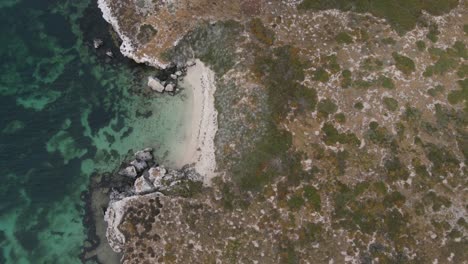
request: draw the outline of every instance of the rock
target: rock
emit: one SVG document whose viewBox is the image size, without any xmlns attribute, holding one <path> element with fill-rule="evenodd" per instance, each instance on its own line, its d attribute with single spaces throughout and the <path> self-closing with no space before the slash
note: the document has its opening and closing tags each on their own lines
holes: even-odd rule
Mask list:
<svg viewBox="0 0 468 264">
<path fill-rule="evenodd" d="M 107 50 L 105 54 L 109 57 L 112 58 L 113 56 L 113 55 L 112 51 L 108 50 L 108 52 Z"/>
<path fill-rule="evenodd" d="M 151 183 L 156 187 L 161 186 L 162 183 L 161 182 L 164 176 L 167 172 L 167 170 L 163 167 L 159 167 L 152 167 L 148 172 L 148 178 Z"/>
<path fill-rule="evenodd" d="M 135 167 L 133 166 L 129 166 L 119 171 L 119 175 L 120 175 L 128 177 L 135 178 L 137 175 L 137 171 Z"/>
<path fill-rule="evenodd" d="M 153 90 L 157 92 L 162 93 L 164 91 L 164 87 L 159 80 L 150 76 L 149 78 L 148 76 L 148 81 L 147 85 Z"/>
<path fill-rule="evenodd" d="M 93 41 L 93 45 L 95 49 L 97 49 L 103 45 L 103 41 L 100 39 L 94 39 Z"/>
<path fill-rule="evenodd" d="M 176 80 L 177 79 L 177 75 L 173 74 L 171 74 L 170 77 L 171 79 Z"/>
<path fill-rule="evenodd" d="M 187 67 L 191 67 L 196 65 L 196 62 L 193 60 L 188 60 L 186 64 Z"/>
<path fill-rule="evenodd" d="M 142 176 L 138 178 L 137 178 L 134 184 L 135 192 L 138 194 L 140 194 L 155 191 L 155 186 L 144 177 Z"/>
<path fill-rule="evenodd" d="M 170 83 L 166 85 L 165 90 L 167 92 L 174 92 L 175 88 L 175 85 L 171 83 Z"/>
<path fill-rule="evenodd" d="M 176 70 L 175 75 L 180 77 L 181 75 L 182 77 L 182 72 L 181 71 L 177 71 Z"/>
<path fill-rule="evenodd" d="M 146 148 L 142 151 L 147 152 L 153 152 L 153 148 L 148 147 L 150 148 Z"/>
<path fill-rule="evenodd" d="M 134 166 L 136 168 L 137 172 L 141 172 L 142 171 L 148 167 L 147 163 L 143 160 L 133 160 L 133 161 L 129 163 Z"/>
<path fill-rule="evenodd" d="M 146 151 L 137 151 L 135 154 L 135 158 L 140 161 L 151 161 L 153 158 L 152 154 L 150 152 Z"/>
</svg>

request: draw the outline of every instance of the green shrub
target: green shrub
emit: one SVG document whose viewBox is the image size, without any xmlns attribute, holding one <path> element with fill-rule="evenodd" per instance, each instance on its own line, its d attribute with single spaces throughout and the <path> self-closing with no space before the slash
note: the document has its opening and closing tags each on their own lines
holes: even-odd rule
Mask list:
<svg viewBox="0 0 468 264">
<path fill-rule="evenodd" d="M 341 87 L 344 88 L 349 88 L 351 86 L 352 82 L 352 75 L 351 71 L 347 70 L 343 70 L 341 76 Z"/>
<path fill-rule="evenodd" d="M 426 49 L 426 45 L 424 41 L 420 40 L 416 42 L 416 45 L 419 51 L 425 51 Z"/>
<path fill-rule="evenodd" d="M 307 185 L 307 186 L 304 187 L 303 196 L 307 201 L 307 202 L 311 204 L 315 211 L 320 211 L 321 207 L 321 199 L 320 195 L 315 187 Z"/>
<path fill-rule="evenodd" d="M 433 97 L 434 97 L 443 92 L 444 91 L 444 87 L 442 85 L 438 85 L 433 88 L 428 89 L 428 94 L 432 96 Z"/>
<path fill-rule="evenodd" d="M 344 113 L 339 113 L 334 116 L 334 117 L 337 122 L 341 124 L 345 123 L 346 121 L 346 117 Z"/>
<path fill-rule="evenodd" d="M 333 100 L 327 98 L 320 101 L 317 105 L 317 111 L 322 114 L 322 115 L 327 116 L 336 112 L 338 107 L 337 106 L 333 101 Z"/>
<path fill-rule="evenodd" d="M 313 79 L 317 81 L 323 82 L 324 83 L 329 81 L 329 74 L 324 68 L 320 67 L 314 71 L 313 74 Z"/>
<path fill-rule="evenodd" d="M 361 64 L 361 68 L 365 70 L 366 71 L 374 71 L 382 69 L 383 63 L 382 61 L 374 57 L 369 57 L 365 59 L 364 60 Z"/>
<path fill-rule="evenodd" d="M 394 207 L 392 206 L 402 207 L 406 200 L 405 196 L 403 196 L 400 192 L 396 191 L 393 191 L 385 196 L 383 202 L 384 206 L 388 208 Z"/>
<path fill-rule="evenodd" d="M 453 90 L 448 94 L 448 98 L 447 98 L 450 104 L 454 105 L 460 103 L 464 101 L 466 105 L 468 102 L 468 78 L 466 79 L 457 81 L 461 89 L 457 90 Z"/>
<path fill-rule="evenodd" d="M 440 31 L 438 29 L 438 25 L 436 24 L 431 24 L 429 27 L 429 31 L 427 35 L 426 36 L 428 39 L 434 43 L 437 42 L 438 38 L 438 36 L 440 33 Z"/>
<path fill-rule="evenodd" d="M 304 204 L 305 203 L 304 199 L 300 196 L 296 195 L 294 195 L 287 201 L 288 207 L 292 210 L 297 210 L 301 208 Z"/>
<path fill-rule="evenodd" d="M 348 33 L 344 32 L 340 32 L 335 38 L 338 43 L 343 44 L 349 44 L 353 43 L 353 39 Z"/>
<path fill-rule="evenodd" d="M 383 100 L 385 106 L 388 110 L 392 111 L 396 111 L 398 108 L 398 101 L 393 98 L 389 97 L 384 97 Z"/>
<path fill-rule="evenodd" d="M 408 75 L 415 71 L 415 66 L 414 62 L 410 58 L 403 55 L 397 54 L 399 53 L 394 52 L 392 55 L 395 61 L 397 69 L 404 73 Z"/>
<path fill-rule="evenodd" d="M 298 7 L 300 9 L 312 9 L 316 10 L 337 9 L 362 13 L 370 12 L 375 16 L 384 18 L 397 32 L 402 33 L 413 29 L 420 18 L 422 14 L 422 9 L 433 15 L 440 15 L 445 13 L 457 6 L 459 0 L 447 0 L 443 1 L 437 0 L 336 0 L 332 1 L 328 0 L 303 0 Z"/>
<path fill-rule="evenodd" d="M 273 31 L 265 27 L 262 22 L 259 18 L 255 18 L 250 21 L 248 25 L 250 31 L 256 39 L 263 43 L 267 45 L 272 45 L 275 39 L 275 35 Z"/>
<path fill-rule="evenodd" d="M 387 176 L 391 181 L 402 180 L 407 180 L 409 176 L 409 173 L 406 168 L 404 164 L 402 164 L 400 160 L 396 157 L 393 157 L 385 161 L 385 165 L 384 166 L 386 170 L 387 174 Z"/>
<path fill-rule="evenodd" d="M 337 143 L 346 144 L 350 144 L 358 146 L 360 145 L 360 141 L 356 136 L 355 134 L 351 133 L 339 133 L 337 129 L 330 123 L 326 122 L 328 123 L 323 124 L 322 131 L 325 135 L 323 139 L 326 144 L 329 145 L 334 145 Z"/>
<path fill-rule="evenodd" d="M 394 84 L 392 79 L 385 76 L 381 76 L 379 79 L 380 84 L 381 82 L 382 87 L 383 87 L 387 89 L 393 89 L 395 88 L 395 84 Z"/>
<path fill-rule="evenodd" d="M 365 107 L 364 106 L 362 102 L 358 102 L 354 104 L 354 108 L 358 110 L 361 110 Z"/>
<path fill-rule="evenodd" d="M 387 37 L 382 39 L 382 43 L 388 45 L 392 45 L 396 44 L 396 41 L 391 37 Z"/>
<path fill-rule="evenodd" d="M 464 64 L 460 66 L 457 72 L 457 76 L 461 78 L 464 78 L 468 77 L 468 64 Z"/>
</svg>

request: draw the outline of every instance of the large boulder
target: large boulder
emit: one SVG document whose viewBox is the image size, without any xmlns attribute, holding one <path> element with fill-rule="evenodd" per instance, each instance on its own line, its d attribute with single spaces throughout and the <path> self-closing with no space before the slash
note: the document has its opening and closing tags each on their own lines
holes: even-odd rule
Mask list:
<svg viewBox="0 0 468 264">
<path fill-rule="evenodd" d="M 166 85 L 165 90 L 167 92 L 174 92 L 175 88 L 175 85 L 172 83 L 170 83 Z"/>
<path fill-rule="evenodd" d="M 144 177 L 142 176 L 138 178 L 137 178 L 135 182 L 134 183 L 135 192 L 138 194 L 146 193 L 150 192 L 155 191 L 155 188 L 153 184 L 148 180 Z"/>
<path fill-rule="evenodd" d="M 119 171 L 119 173 L 120 175 L 132 178 L 134 178 L 138 175 L 137 172 L 136 168 L 133 166 L 129 166 Z"/>
<path fill-rule="evenodd" d="M 148 76 L 148 81 L 147 85 L 153 90 L 158 92 L 161 93 L 164 91 L 164 87 L 162 83 L 156 78 L 150 76 L 149 78 Z"/>
<path fill-rule="evenodd" d="M 159 167 L 153 167 L 149 169 L 148 174 L 148 178 L 151 183 L 156 187 L 160 187 L 162 183 L 162 180 L 164 176 L 167 172 L 167 170 L 163 167 L 157 166 Z"/>
</svg>

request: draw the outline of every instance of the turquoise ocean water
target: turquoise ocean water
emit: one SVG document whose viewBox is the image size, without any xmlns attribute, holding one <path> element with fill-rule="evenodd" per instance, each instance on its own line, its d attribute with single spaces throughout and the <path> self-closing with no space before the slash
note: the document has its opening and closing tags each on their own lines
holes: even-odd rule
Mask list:
<svg viewBox="0 0 468 264">
<path fill-rule="evenodd" d="M 111 171 L 117 168 L 124 157 L 131 151 L 150 146 L 158 148 L 156 152 L 161 158 L 177 140 L 184 122 L 184 92 L 174 97 L 152 94 L 144 84 L 147 74 L 155 74 L 153 69 L 136 64 L 118 54 L 118 41 L 110 32 L 109 27 L 101 17 L 94 0 L 0 0 L 0 202 L 0 263 L 79 263 L 87 228 L 83 223 L 84 205 L 81 196 L 87 188 L 91 174 Z M 104 45 L 96 51 L 92 46 L 92 40 L 97 37 L 104 39 Z M 110 58 L 104 54 L 110 49 L 115 57 Z"/>
</svg>

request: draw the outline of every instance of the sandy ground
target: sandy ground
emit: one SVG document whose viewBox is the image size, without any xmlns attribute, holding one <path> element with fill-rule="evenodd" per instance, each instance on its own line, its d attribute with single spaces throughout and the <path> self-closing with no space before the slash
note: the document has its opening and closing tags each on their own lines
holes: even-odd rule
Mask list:
<svg viewBox="0 0 468 264">
<path fill-rule="evenodd" d="M 207 67 L 198 59 L 195 66 L 187 68 L 187 74 L 180 83 L 180 86 L 192 90 L 191 100 L 187 109 L 188 117 L 184 141 L 182 145 L 181 157 L 178 165 L 181 166 L 187 164 L 195 164 L 195 170 L 204 177 L 204 183 L 208 185 L 211 183 L 211 179 L 216 176 L 216 166 L 214 139 L 218 128 L 217 121 L 217 113 L 214 103 L 214 95 L 216 88 L 215 83 L 214 72 Z"/>
</svg>

